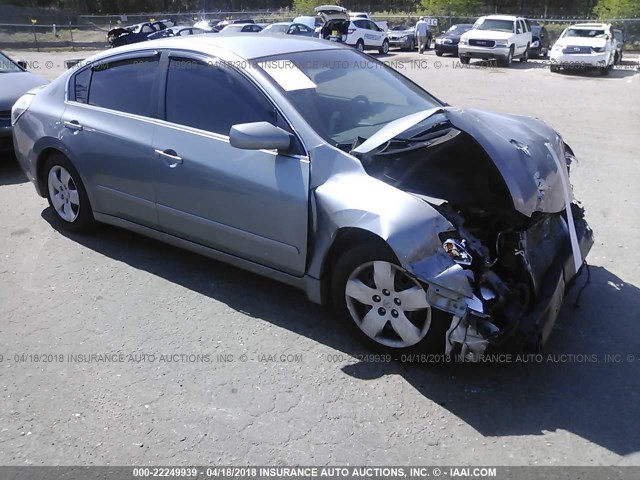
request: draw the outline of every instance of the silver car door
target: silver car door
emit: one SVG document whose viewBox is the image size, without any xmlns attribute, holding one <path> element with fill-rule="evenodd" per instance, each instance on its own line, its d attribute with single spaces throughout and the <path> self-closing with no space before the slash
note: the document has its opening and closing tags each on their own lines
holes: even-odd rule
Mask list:
<svg viewBox="0 0 640 480">
<path fill-rule="evenodd" d="M 117 57 L 79 71 L 70 81 L 68 98 L 62 118 L 64 128 L 61 139 L 86 184 L 95 211 L 123 218 L 138 223 L 153 227 L 157 226 L 154 192 L 151 176 L 151 164 L 153 157 L 151 142 L 154 129 L 154 119 L 157 115 L 157 73 L 159 66 L 159 54 L 152 52 Z"/>
<path fill-rule="evenodd" d="M 269 151 L 236 149 L 229 144 L 229 129 L 235 124 L 265 121 L 287 128 L 277 110 L 253 82 L 236 70 L 208 59 L 175 52 L 162 59 L 166 69 L 166 97 L 163 120 L 156 127 L 153 143 L 157 154 L 153 166 L 159 222 L 162 229 L 168 233 L 292 274 L 301 275 L 305 272 L 307 241 L 308 213 L 309 163 L 298 140 L 293 143 L 299 146 L 286 154 Z"/>
</svg>

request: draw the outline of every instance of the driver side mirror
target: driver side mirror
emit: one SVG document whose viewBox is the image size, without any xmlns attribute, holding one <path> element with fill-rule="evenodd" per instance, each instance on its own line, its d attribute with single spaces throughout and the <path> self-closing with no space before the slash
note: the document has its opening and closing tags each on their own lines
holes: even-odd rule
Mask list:
<svg viewBox="0 0 640 480">
<path fill-rule="evenodd" d="M 17 65 L 18 65 L 25 70 L 27 69 L 27 62 L 23 60 L 18 60 L 16 61 Z"/>
<path fill-rule="evenodd" d="M 256 122 L 252 123 L 238 124 L 232 126 L 229 135 L 230 144 L 235 148 L 249 150 L 276 150 L 283 151 L 289 149 L 291 142 L 291 137 L 288 132 L 267 122 Z"/>
</svg>

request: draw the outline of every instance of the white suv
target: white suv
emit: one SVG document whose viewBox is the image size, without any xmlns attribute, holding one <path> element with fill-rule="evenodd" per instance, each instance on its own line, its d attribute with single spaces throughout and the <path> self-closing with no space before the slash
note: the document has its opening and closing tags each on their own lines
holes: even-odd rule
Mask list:
<svg viewBox="0 0 640 480">
<path fill-rule="evenodd" d="M 602 74 L 607 75 L 615 63 L 617 44 L 612 26 L 608 24 L 585 23 L 573 25 L 565 30 L 551 49 L 550 58 L 550 68 L 552 72 L 558 71 L 560 67 L 567 68 L 582 68 L 589 67 L 598 68 Z"/>
<path fill-rule="evenodd" d="M 367 49 L 376 49 L 382 54 L 388 53 L 389 47 L 389 42 L 386 31 L 369 19 L 364 18 L 350 17 L 347 9 L 334 5 L 328 5 L 315 8 L 316 13 L 325 21 L 324 25 L 320 28 L 319 37 L 327 40 L 345 43 L 356 48 L 360 51 Z"/>
<path fill-rule="evenodd" d="M 528 20 L 521 17 L 501 15 L 490 15 L 481 17 L 476 21 L 472 29 L 468 31 L 461 36 L 458 48 L 458 53 L 460 61 L 465 64 L 469 63 L 471 58 L 490 59 L 497 59 L 503 66 L 509 66 L 514 58 L 518 58 L 523 62 L 528 61 L 528 51 L 532 41 L 531 27 Z"/>
</svg>

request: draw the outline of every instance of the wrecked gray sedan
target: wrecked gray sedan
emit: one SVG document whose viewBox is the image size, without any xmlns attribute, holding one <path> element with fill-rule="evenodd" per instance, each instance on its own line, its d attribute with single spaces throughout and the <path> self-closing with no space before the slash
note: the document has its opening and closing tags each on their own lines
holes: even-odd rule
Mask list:
<svg viewBox="0 0 640 480">
<path fill-rule="evenodd" d="M 339 317 L 369 346 L 387 353 L 446 353 L 473 360 L 491 348 L 509 341 L 538 350 L 550 334 L 566 290 L 582 266 L 593 241 L 581 208 L 573 201 L 568 169 L 574 155 L 559 134 L 537 119 L 451 108 L 384 64 L 347 47 L 312 39 L 268 37 L 259 42 L 240 36 L 200 36 L 192 38 L 159 40 L 108 51 L 91 58 L 34 95 L 23 96 L 12 111 L 17 159 L 41 195 L 47 198 L 60 226 L 75 231 L 86 230 L 101 222 L 132 230 L 301 288 L 312 301 L 332 305 Z"/>
</svg>

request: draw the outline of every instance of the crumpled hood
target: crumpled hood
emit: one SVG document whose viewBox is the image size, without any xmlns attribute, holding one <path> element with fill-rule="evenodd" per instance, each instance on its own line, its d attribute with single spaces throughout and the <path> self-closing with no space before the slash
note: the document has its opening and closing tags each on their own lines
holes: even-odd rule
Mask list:
<svg viewBox="0 0 640 480">
<path fill-rule="evenodd" d="M 33 88 L 49 83 L 43 78 L 28 72 L 12 72 L 10 73 L 0 73 L 0 111 L 10 110 L 15 102 L 24 94 Z"/>
<path fill-rule="evenodd" d="M 436 113 L 443 113 L 454 127 L 470 135 L 484 150 L 497 168 L 505 183 L 513 200 L 514 208 L 519 212 L 529 217 L 535 212 L 557 213 L 565 209 L 565 197 L 563 176 L 568 174 L 565 161 L 564 143 L 557 133 L 543 122 L 531 117 L 499 114 L 472 109 L 461 109 L 449 107 L 441 107 L 410 115 L 392 122 L 372 136 L 352 152 L 356 154 L 365 154 L 370 152 Z M 479 183 L 484 180 L 478 177 Z M 559 164 L 563 171 L 559 171 Z"/>
</svg>

